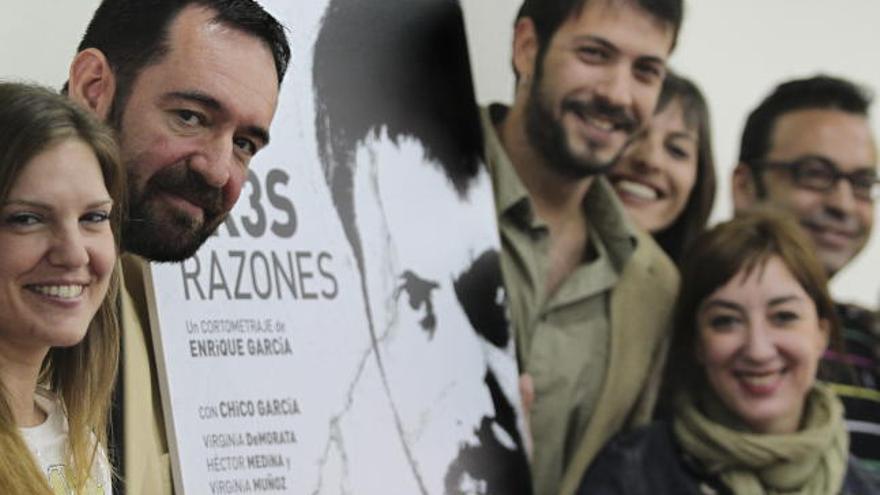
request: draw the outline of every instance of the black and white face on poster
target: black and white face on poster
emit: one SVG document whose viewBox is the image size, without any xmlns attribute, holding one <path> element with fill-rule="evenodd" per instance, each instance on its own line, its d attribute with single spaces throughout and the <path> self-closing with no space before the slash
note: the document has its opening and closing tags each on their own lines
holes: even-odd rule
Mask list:
<svg viewBox="0 0 880 495">
<path fill-rule="evenodd" d="M 445 0 L 323 0 L 307 2 L 267 1 L 262 4 L 290 29 L 293 57 L 272 128 L 272 144 L 254 160 L 241 200 L 214 237 L 186 263 L 152 265 L 166 406 L 178 490 L 184 493 L 409 494 L 514 494 L 530 492 L 513 338 L 506 321 L 491 184 L 479 157 L 481 143 L 460 11 L 456 2 Z"/>
</svg>

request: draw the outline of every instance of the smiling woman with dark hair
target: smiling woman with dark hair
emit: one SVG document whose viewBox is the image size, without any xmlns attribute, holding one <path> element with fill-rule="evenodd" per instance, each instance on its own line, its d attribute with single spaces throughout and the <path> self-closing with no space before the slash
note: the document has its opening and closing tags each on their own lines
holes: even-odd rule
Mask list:
<svg viewBox="0 0 880 495">
<path fill-rule="evenodd" d="M 849 438 L 844 424 L 842 404 L 829 388 L 816 382 L 816 370 L 824 349 L 840 342 L 839 329 L 824 272 L 796 223 L 774 212 L 761 211 L 721 224 L 699 237 L 683 257 L 682 276 L 668 377 L 674 404 L 671 420 L 657 423 L 614 440 L 597 459 L 583 479 L 580 494 L 699 494 L 710 493 L 742 495 L 791 493 L 813 495 L 878 493 L 880 483 L 847 453 Z"/>
<path fill-rule="evenodd" d="M 706 228 L 715 197 L 716 185 L 709 110 L 706 101 L 699 88 L 685 77 L 669 72 L 664 81 L 656 111 L 646 127 L 634 140 L 609 173 L 609 178 L 630 216 L 639 226 L 652 234 L 657 242 L 673 260 L 678 261 L 685 247 Z"/>
</svg>

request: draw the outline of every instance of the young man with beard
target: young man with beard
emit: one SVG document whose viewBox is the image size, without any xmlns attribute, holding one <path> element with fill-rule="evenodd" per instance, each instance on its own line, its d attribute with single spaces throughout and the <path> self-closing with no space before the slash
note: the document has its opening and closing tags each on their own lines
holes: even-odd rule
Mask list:
<svg viewBox="0 0 880 495">
<path fill-rule="evenodd" d="M 868 120 L 870 98 L 865 90 L 846 80 L 825 75 L 784 82 L 749 115 L 741 141 L 740 162 L 733 175 L 733 198 L 736 211 L 741 211 L 759 204 L 769 204 L 786 210 L 796 218 L 810 237 L 829 277 L 833 276 L 855 257 L 867 243 L 873 223 L 874 203 L 880 195 L 877 172 L 877 148 Z M 880 472 L 880 371 L 878 321 L 869 311 L 850 304 L 837 304 L 837 312 L 844 330 L 845 353 L 827 351 L 819 374 L 830 383 L 844 402 L 852 452 Z"/>
<path fill-rule="evenodd" d="M 586 467 L 604 443 L 617 432 L 649 420 L 667 345 L 668 325 L 677 286 L 677 272 L 650 237 L 633 228 L 603 175 L 648 118 L 652 115 L 682 18 L 681 0 L 525 0 L 515 24 L 512 58 L 517 80 L 513 106 L 492 105 L 483 114 L 487 159 L 495 189 L 497 215 L 503 247 L 502 267 L 515 329 L 525 395 L 534 394 L 529 418 L 534 444 L 532 470 L 535 494 L 573 493 Z"/>
<path fill-rule="evenodd" d="M 172 494 L 168 446 L 162 414 L 143 283 L 145 261 L 181 261 L 194 253 L 222 221 L 239 197 L 251 158 L 269 142 L 269 128 L 277 103 L 279 88 L 291 54 L 283 27 L 252 0 L 106 0 L 97 8 L 71 65 L 66 91 L 71 98 L 92 110 L 115 127 L 128 174 L 128 209 L 122 237 L 124 289 L 120 305 L 123 324 L 122 362 L 111 436 L 111 454 L 126 487 L 114 487 L 114 493 L 143 494 Z"/>
</svg>

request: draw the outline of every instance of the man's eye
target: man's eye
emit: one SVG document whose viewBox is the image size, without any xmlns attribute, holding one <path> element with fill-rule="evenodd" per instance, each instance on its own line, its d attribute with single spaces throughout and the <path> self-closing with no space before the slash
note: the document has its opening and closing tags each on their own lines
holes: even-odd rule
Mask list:
<svg viewBox="0 0 880 495">
<path fill-rule="evenodd" d="M 805 178 L 812 178 L 827 179 L 832 178 L 833 175 L 830 170 L 824 167 L 814 166 L 806 166 L 801 168 L 800 173 Z"/>
<path fill-rule="evenodd" d="M 873 188 L 878 181 L 877 176 L 872 174 L 866 173 L 859 173 L 851 176 L 852 180 L 853 187 L 856 188 L 869 191 Z"/>
<path fill-rule="evenodd" d="M 252 156 L 256 154 L 258 150 L 257 146 L 252 140 L 245 138 L 235 138 L 234 143 L 236 147 L 246 153 L 247 155 Z"/>
<path fill-rule="evenodd" d="M 642 81 L 649 82 L 653 82 L 655 81 L 660 82 L 665 76 L 665 72 L 654 64 L 648 63 L 644 63 L 642 64 L 636 64 L 633 70 L 637 78 Z"/>
<path fill-rule="evenodd" d="M 185 110 L 181 109 L 175 111 L 177 117 L 181 124 L 186 126 L 193 127 L 203 125 L 205 121 L 204 117 L 200 114 L 189 110 Z"/>
<path fill-rule="evenodd" d="M 835 167 L 832 165 L 822 160 L 813 158 L 809 158 L 793 164 L 794 173 L 804 179 L 833 180 L 835 173 Z"/>
<path fill-rule="evenodd" d="M 607 51 L 599 47 L 591 46 L 583 46 L 576 49 L 580 58 L 588 62 L 593 63 L 601 62 L 607 60 L 610 56 Z"/>
</svg>

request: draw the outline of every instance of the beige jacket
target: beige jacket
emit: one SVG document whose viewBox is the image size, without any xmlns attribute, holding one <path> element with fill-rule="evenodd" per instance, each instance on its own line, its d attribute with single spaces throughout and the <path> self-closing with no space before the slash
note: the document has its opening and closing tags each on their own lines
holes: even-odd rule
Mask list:
<svg viewBox="0 0 880 495">
<path fill-rule="evenodd" d="M 616 286 L 612 289 L 610 305 L 611 336 L 608 369 L 596 408 L 577 450 L 564 475 L 560 491 L 562 495 L 574 494 L 586 469 L 604 445 L 618 432 L 648 423 L 655 403 L 671 335 L 671 318 L 679 282 L 677 270 L 662 251 L 647 234 L 639 232 L 638 246 L 626 265 Z"/>
<path fill-rule="evenodd" d="M 123 366 L 119 377 L 124 387 L 124 459 L 123 474 L 126 495 L 164 495 L 173 493 L 169 452 L 161 403 L 144 288 L 144 272 L 146 265 L 143 259 L 133 255 L 123 255 L 122 263 L 124 281 L 121 293 L 121 308 L 123 359 Z"/>
</svg>

